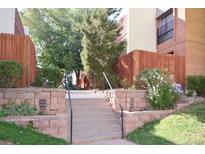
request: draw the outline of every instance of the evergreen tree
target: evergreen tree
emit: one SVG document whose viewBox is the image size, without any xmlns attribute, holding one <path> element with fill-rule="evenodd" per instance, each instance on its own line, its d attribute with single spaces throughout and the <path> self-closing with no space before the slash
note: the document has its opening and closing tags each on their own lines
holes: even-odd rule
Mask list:
<svg viewBox="0 0 205 154">
<path fill-rule="evenodd" d="M 81 25 L 81 29 L 83 34 L 82 43 L 83 49 L 81 55 L 82 61 L 84 68 L 84 70 L 91 80 L 94 72 L 96 75 L 96 83 L 98 88 L 101 88 L 102 74 L 104 72 L 106 73 L 113 86 L 115 86 L 117 81 L 115 64 L 120 53 L 125 49 L 125 42 L 118 43 L 117 44 L 116 39 L 119 35 L 120 29 L 119 24 L 114 20 L 109 17 L 116 11 L 114 11 L 110 9 L 90 9 L 86 11 L 83 24 Z"/>
</svg>

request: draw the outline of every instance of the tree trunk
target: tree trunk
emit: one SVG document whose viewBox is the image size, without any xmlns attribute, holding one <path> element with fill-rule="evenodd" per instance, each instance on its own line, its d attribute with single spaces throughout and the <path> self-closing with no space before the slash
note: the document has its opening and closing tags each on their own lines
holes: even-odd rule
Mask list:
<svg viewBox="0 0 205 154">
<path fill-rule="evenodd" d="M 76 84 L 78 87 L 79 83 L 80 78 L 79 80 L 80 76 L 80 70 L 76 70 L 78 71 L 75 71 L 76 79 Z"/>
</svg>

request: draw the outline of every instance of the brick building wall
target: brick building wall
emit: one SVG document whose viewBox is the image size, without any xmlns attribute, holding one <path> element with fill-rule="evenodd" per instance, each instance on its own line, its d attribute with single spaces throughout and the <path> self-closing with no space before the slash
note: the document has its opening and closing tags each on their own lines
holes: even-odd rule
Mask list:
<svg viewBox="0 0 205 154">
<path fill-rule="evenodd" d="M 201 9 L 197 8 L 198 9 L 186 9 L 186 27 L 185 32 L 186 32 L 185 36 L 186 46 L 186 75 L 205 75 L 205 9 Z"/>
<path fill-rule="evenodd" d="M 175 55 L 184 56 L 185 54 L 185 9 L 178 8 L 180 9 L 173 9 L 174 25 L 174 34 L 173 38 L 172 38 L 161 43 L 157 45 L 157 51 L 161 53 L 169 53 L 173 51 Z M 156 21 L 158 26 L 159 22 L 158 24 L 157 19 Z"/>
</svg>

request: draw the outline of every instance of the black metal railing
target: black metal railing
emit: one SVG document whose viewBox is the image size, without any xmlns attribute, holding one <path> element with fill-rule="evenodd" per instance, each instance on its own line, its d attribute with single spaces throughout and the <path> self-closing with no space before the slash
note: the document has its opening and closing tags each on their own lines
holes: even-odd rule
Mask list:
<svg viewBox="0 0 205 154">
<path fill-rule="evenodd" d="M 124 121 L 123 108 L 120 103 L 117 97 L 118 96 L 115 96 L 115 100 L 116 100 L 118 105 L 119 105 L 121 111 L 120 115 L 121 121 L 121 129 L 122 133 L 121 137 L 124 138 Z M 105 73 L 103 71 L 103 75 L 111 90 L 113 90 L 113 89 Z"/>
<path fill-rule="evenodd" d="M 68 101 L 70 112 L 70 134 L 69 132 L 70 138 L 70 144 L 72 144 L 73 134 L 73 112 L 71 99 L 69 87 L 67 86 L 65 86 L 66 92 L 67 90 L 68 97 Z"/>
<path fill-rule="evenodd" d="M 171 20 L 171 21 L 157 29 L 157 43 L 159 44 L 173 37 L 174 22 L 174 20 Z"/>
</svg>

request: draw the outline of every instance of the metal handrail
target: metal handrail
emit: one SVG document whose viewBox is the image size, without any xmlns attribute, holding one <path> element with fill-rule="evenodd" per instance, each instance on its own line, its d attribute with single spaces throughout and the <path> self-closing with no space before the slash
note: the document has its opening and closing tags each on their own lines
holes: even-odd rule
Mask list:
<svg viewBox="0 0 205 154">
<path fill-rule="evenodd" d="M 72 135 L 73 131 L 73 112 L 71 99 L 69 87 L 68 86 L 64 88 L 67 90 L 68 96 L 68 102 L 70 106 L 70 144 L 72 144 L 73 133 Z"/>
<path fill-rule="evenodd" d="M 123 108 L 120 103 L 119 100 L 115 94 L 115 99 L 117 100 L 117 104 L 119 105 L 121 112 L 120 116 L 121 118 L 121 128 L 122 134 L 122 138 L 124 138 L 124 129 L 123 124 L 124 126 L 124 121 Z M 113 89 L 105 73 L 103 71 L 103 75 L 107 82 L 111 90 L 113 90 Z"/>
</svg>

